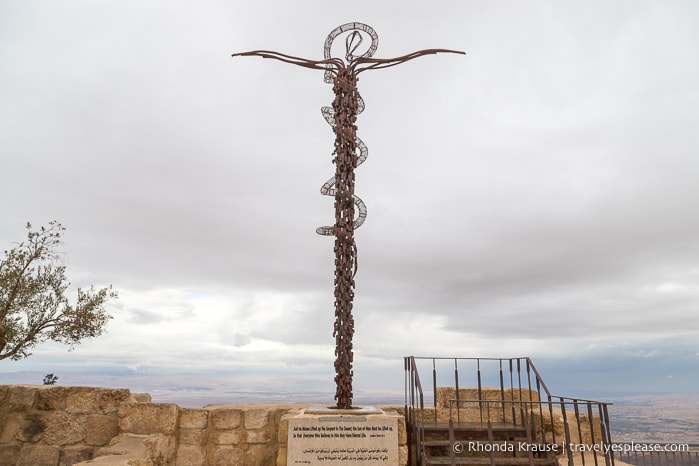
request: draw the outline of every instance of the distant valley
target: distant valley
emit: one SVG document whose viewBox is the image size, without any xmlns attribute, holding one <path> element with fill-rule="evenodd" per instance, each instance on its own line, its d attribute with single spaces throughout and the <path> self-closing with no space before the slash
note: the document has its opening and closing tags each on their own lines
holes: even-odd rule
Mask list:
<svg viewBox="0 0 699 466">
<path fill-rule="evenodd" d="M 610 400 L 614 404 L 608 408 L 611 420 L 612 440 L 616 442 L 630 441 L 649 442 L 663 442 L 699 444 L 699 394 L 640 394 L 636 395 L 621 396 Z"/>
</svg>

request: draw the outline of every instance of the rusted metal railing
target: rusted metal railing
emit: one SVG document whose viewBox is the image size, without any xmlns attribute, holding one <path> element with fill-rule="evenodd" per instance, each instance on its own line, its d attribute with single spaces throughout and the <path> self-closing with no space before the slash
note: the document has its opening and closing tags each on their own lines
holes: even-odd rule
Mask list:
<svg viewBox="0 0 699 466">
<path fill-rule="evenodd" d="M 535 390 L 540 399 L 550 399 L 552 395 L 538 372 L 529 358 L 525 357 L 515 358 L 456 358 L 420 357 L 410 356 L 405 358 L 406 380 L 406 385 L 412 385 L 406 391 L 406 407 L 408 392 L 415 392 L 415 397 L 419 398 L 423 404 L 425 399 L 433 404 L 433 408 L 437 408 L 437 399 L 435 395 L 438 387 L 455 387 L 455 398 L 458 402 L 461 393 L 459 389 L 465 386 L 477 387 L 478 399 L 482 399 L 483 388 L 489 384 L 497 385 L 503 398 L 506 390 L 517 392 L 521 395 L 524 390 Z M 420 381 L 418 366 L 422 366 L 423 372 L 431 371 L 432 383 L 431 391 L 424 389 Z M 437 370 L 448 365 L 454 369 L 442 372 Z M 495 365 L 495 377 L 487 370 Z M 440 374 L 451 374 L 445 378 Z"/>
<path fill-rule="evenodd" d="M 410 445 L 410 464 L 484 464 L 558 464 L 558 460 L 569 465 L 614 466 L 607 403 L 552 395 L 530 358 L 429 358 L 409 356 L 405 358 L 405 409 Z M 469 458 L 468 439 L 478 439 L 478 445 L 487 455 L 478 461 Z M 499 457 L 493 451 L 504 446 L 510 450 L 517 459 Z M 420 377 L 420 370 L 424 373 L 431 370 L 432 387 L 423 387 Z M 441 458 L 430 461 L 430 449 L 438 452 Z M 445 438 L 439 440 L 440 428 Z"/>
</svg>

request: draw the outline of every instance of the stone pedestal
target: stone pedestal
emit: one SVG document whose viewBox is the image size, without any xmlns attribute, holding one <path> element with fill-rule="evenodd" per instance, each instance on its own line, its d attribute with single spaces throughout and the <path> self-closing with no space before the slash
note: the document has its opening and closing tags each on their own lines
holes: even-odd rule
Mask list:
<svg viewBox="0 0 699 466">
<path fill-rule="evenodd" d="M 348 410 L 312 406 L 301 410 L 297 413 L 283 417 L 279 436 L 280 448 L 277 466 L 323 465 L 328 466 L 363 466 L 374 465 L 397 466 L 405 465 L 407 461 L 407 451 L 404 418 L 396 412 L 386 411 L 372 407 L 360 407 Z M 287 445 L 280 445 L 285 439 Z"/>
</svg>

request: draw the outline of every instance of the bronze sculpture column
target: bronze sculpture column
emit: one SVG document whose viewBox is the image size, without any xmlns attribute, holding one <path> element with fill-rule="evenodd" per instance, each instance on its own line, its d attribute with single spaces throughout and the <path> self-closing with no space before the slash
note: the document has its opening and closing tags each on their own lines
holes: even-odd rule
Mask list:
<svg viewBox="0 0 699 466">
<path fill-rule="evenodd" d="M 322 107 L 322 114 L 335 133 L 334 154 L 335 176 L 324 183 L 321 189 L 322 194 L 334 196 L 335 222 L 334 226 L 323 226 L 316 229 L 317 234 L 335 237 L 335 270 L 334 274 L 335 320 L 333 334 L 336 343 L 335 355 L 336 409 L 352 409 L 353 347 L 354 322 L 352 312 L 357 264 L 357 250 L 353 231 L 362 224 L 366 217 L 366 208 L 361 199 L 354 194 L 355 176 L 353 170 L 366 159 L 368 154 L 366 146 L 357 136 L 356 118 L 364 110 L 364 103 L 357 89 L 358 74 L 366 70 L 390 67 L 424 55 L 440 53 L 464 53 L 457 51 L 442 49 L 429 49 L 390 59 L 371 59 L 378 45 L 378 36 L 372 28 L 363 23 L 353 22 L 340 26 L 332 31 L 325 40 L 324 60 L 310 60 L 271 51 L 260 50 L 233 54 L 233 56 L 255 56 L 271 58 L 296 65 L 325 71 L 325 82 L 333 84 L 334 99 L 331 107 Z M 345 60 L 331 57 L 331 47 L 335 38 L 345 33 Z M 372 41 L 364 53 L 356 55 L 366 35 Z"/>
</svg>

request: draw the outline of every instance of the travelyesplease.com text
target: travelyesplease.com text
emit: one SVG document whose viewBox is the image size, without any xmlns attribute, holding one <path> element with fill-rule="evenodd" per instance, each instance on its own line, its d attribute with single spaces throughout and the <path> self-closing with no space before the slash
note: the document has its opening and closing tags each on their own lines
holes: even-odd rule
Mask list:
<svg viewBox="0 0 699 466">
<path fill-rule="evenodd" d="M 453 444 L 454 453 L 471 452 L 531 452 L 535 453 L 550 452 L 558 455 L 566 450 L 573 453 L 580 453 L 591 452 L 604 454 L 613 453 L 652 452 L 689 452 L 689 444 L 673 443 L 664 444 L 654 443 L 605 443 L 601 442 L 592 444 L 576 443 L 568 443 L 566 449 L 563 445 L 555 444 L 540 444 L 523 442 L 492 443 L 488 442 L 468 441 L 470 442 L 457 442 Z"/>
</svg>

